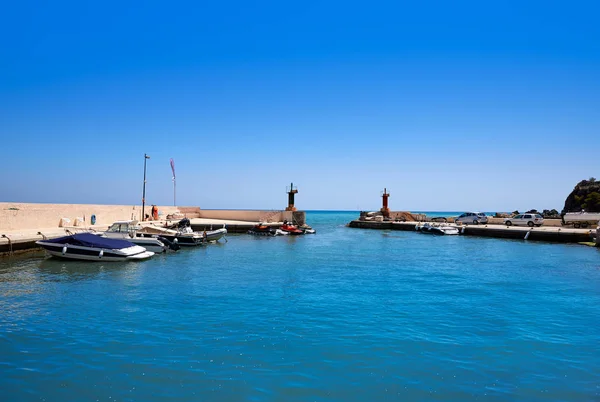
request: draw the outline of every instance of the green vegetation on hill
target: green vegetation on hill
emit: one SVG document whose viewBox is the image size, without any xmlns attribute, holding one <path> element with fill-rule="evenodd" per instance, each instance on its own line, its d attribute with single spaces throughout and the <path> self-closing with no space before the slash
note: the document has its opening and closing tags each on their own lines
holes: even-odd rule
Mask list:
<svg viewBox="0 0 600 402">
<path fill-rule="evenodd" d="M 600 212 L 600 182 L 593 177 L 588 180 L 584 180 L 578 183 L 565 201 L 565 204 L 562 213 L 573 212 L 578 212 L 584 210 L 588 212 Z"/>
</svg>

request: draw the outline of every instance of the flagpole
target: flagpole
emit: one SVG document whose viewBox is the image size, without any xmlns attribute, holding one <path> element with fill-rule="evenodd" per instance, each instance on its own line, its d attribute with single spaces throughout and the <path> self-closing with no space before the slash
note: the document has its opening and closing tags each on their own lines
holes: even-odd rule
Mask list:
<svg viewBox="0 0 600 402">
<path fill-rule="evenodd" d="M 151 157 L 146 154 L 144 154 L 144 174 L 143 187 L 142 206 L 142 216 L 141 220 L 144 221 L 145 215 L 144 217 L 145 201 L 146 181 L 146 163 L 147 159 L 151 159 L 149 158 Z"/>
<path fill-rule="evenodd" d="M 173 192 L 174 200 L 174 207 L 176 207 L 176 177 L 175 173 L 174 162 L 173 158 L 170 159 L 170 164 L 172 171 L 172 177 L 174 188 Z"/>
</svg>

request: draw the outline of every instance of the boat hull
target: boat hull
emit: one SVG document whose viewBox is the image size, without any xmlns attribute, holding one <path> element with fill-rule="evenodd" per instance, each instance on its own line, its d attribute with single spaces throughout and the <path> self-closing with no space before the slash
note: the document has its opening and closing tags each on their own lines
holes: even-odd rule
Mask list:
<svg viewBox="0 0 600 402">
<path fill-rule="evenodd" d="M 280 230 L 287 233 L 289 235 L 295 236 L 299 235 L 303 235 L 306 233 L 305 232 L 297 227 L 298 226 L 287 224 L 285 221 L 284 224 L 278 229 Z"/>
<path fill-rule="evenodd" d="M 425 234 L 442 235 L 459 235 L 459 229 L 451 226 L 431 226 L 426 224 L 416 229 Z"/>
<path fill-rule="evenodd" d="M 279 229 L 285 232 L 289 235 L 293 236 L 304 235 L 305 233 L 303 231 L 299 230 L 287 230 Z"/>
<path fill-rule="evenodd" d="M 134 244 L 142 247 L 149 251 L 156 253 L 162 253 L 168 251 L 168 246 L 156 238 L 133 237 L 117 235 L 113 234 L 105 234 L 104 237 L 109 238 L 113 238 L 126 240 Z"/>
<path fill-rule="evenodd" d="M 44 248 L 51 256 L 66 259 L 93 261 L 107 261 L 111 262 L 133 260 L 143 260 L 152 257 L 155 253 L 137 245 L 128 249 L 113 250 L 109 249 L 102 249 L 71 245 L 61 245 L 44 242 L 37 242 L 37 244 Z"/>
<path fill-rule="evenodd" d="M 220 229 L 203 232 L 198 232 L 201 233 L 204 240 L 208 242 L 212 242 L 220 240 L 222 238 L 228 233 L 226 228 L 220 228 Z"/>
<path fill-rule="evenodd" d="M 156 253 L 163 253 L 167 251 L 168 247 L 163 243 L 156 239 L 133 238 L 134 239 L 127 240 L 135 244 L 145 248 L 148 252 L 149 251 Z"/>
<path fill-rule="evenodd" d="M 261 229 L 256 228 L 250 229 L 247 233 L 252 235 L 259 236 L 274 236 L 278 235 L 278 230 L 277 230 L 273 228 L 269 227 L 267 228 L 259 228 Z"/>
<path fill-rule="evenodd" d="M 197 235 L 190 236 L 186 235 L 172 235 L 162 234 L 159 236 L 163 237 L 173 243 L 177 243 L 180 246 L 191 247 L 206 244 L 206 242 L 201 236 Z"/>
</svg>

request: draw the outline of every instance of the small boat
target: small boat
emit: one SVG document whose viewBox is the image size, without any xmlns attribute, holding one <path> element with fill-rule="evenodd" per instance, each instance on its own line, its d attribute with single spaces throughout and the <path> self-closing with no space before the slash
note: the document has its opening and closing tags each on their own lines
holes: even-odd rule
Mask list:
<svg viewBox="0 0 600 402">
<path fill-rule="evenodd" d="M 172 243 L 176 243 L 180 246 L 195 246 L 202 245 L 207 243 L 201 234 L 193 232 L 194 233 L 183 233 L 177 230 L 159 227 L 157 226 L 143 226 L 138 232 L 138 236 L 147 237 L 158 236 L 167 240 Z"/>
<path fill-rule="evenodd" d="M 113 261 L 142 260 L 152 257 L 155 253 L 147 250 L 143 247 L 125 240 L 105 238 L 91 233 L 80 233 L 72 235 L 58 238 L 37 241 L 36 244 L 42 247 L 51 255 L 56 257 L 79 260 L 98 261 Z"/>
<path fill-rule="evenodd" d="M 457 227 L 452 226 L 443 224 L 441 225 L 437 225 L 426 223 L 421 226 L 417 226 L 417 230 L 423 233 L 429 234 L 442 235 L 458 235 L 459 231 Z"/>
<path fill-rule="evenodd" d="M 311 227 L 307 225 L 303 225 L 298 228 L 304 232 L 304 234 L 315 234 L 316 232 L 316 230 Z"/>
<path fill-rule="evenodd" d="M 178 242 L 172 242 L 165 238 L 158 235 L 149 236 L 145 237 L 138 232 L 141 228 L 136 220 L 128 220 L 124 221 L 119 221 L 115 222 L 104 232 L 100 236 L 113 239 L 122 239 L 143 247 L 150 251 L 157 253 L 162 253 L 169 250 L 174 251 L 179 250 L 180 247 Z"/>
<path fill-rule="evenodd" d="M 249 231 L 248 229 L 248 234 L 250 234 L 260 236 L 270 236 L 283 235 L 284 233 L 282 230 L 276 229 L 272 227 L 260 223 L 252 227 Z"/>
<path fill-rule="evenodd" d="M 282 231 L 286 232 L 290 235 L 303 235 L 306 233 L 305 232 L 297 227 L 297 226 L 290 224 L 286 221 L 284 221 L 282 226 L 279 229 Z"/>
<path fill-rule="evenodd" d="M 204 230 L 203 232 L 195 232 L 201 234 L 205 240 L 205 241 L 210 242 L 215 242 L 219 240 L 225 236 L 228 232 L 226 228 L 224 227 L 214 230 L 207 230 L 209 231 Z"/>
<path fill-rule="evenodd" d="M 191 227 L 191 223 L 189 219 L 183 218 L 177 225 L 177 229 L 180 233 L 189 234 L 195 233 L 199 234 L 203 237 L 204 241 L 209 242 L 217 241 L 224 237 L 228 232 L 224 223 L 223 227 L 215 230 L 205 230 L 202 232 L 194 232 Z"/>
<path fill-rule="evenodd" d="M 166 239 L 171 242 L 177 243 L 181 246 L 192 246 L 205 245 L 209 242 L 216 241 L 223 237 L 227 233 L 227 229 L 225 227 L 212 231 L 208 231 L 204 233 L 200 232 L 194 232 L 191 228 L 190 219 L 184 218 L 176 224 L 167 227 L 151 226 L 143 226 L 138 232 L 144 237 L 156 235 Z"/>
</svg>

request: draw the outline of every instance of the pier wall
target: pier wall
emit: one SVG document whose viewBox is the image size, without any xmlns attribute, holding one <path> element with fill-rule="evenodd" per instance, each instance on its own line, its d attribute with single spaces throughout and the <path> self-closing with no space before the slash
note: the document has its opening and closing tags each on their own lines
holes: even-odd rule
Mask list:
<svg viewBox="0 0 600 402">
<path fill-rule="evenodd" d="M 281 222 L 282 220 L 283 211 L 273 210 L 275 211 L 263 210 L 210 210 L 200 209 L 198 218 L 230 220 L 247 221 L 256 222 L 260 221 L 269 222 Z"/>
<path fill-rule="evenodd" d="M 229 220 L 270 223 L 275 222 L 281 222 L 285 220 L 297 223 L 301 225 L 305 223 L 305 211 L 294 211 L 268 210 L 208 210 L 200 209 L 199 212 L 198 218 L 212 219 Z"/>
<path fill-rule="evenodd" d="M 142 205 L 119 205 L 11 203 L 1 202 L 0 207 L 0 255 L 35 248 L 35 242 L 45 236 L 49 238 L 63 236 L 67 233 L 90 230 L 103 231 L 111 224 L 116 221 L 134 219 L 139 220 L 141 216 Z M 301 225 L 305 223 L 305 211 L 241 210 L 202 210 L 198 207 L 188 207 L 158 206 L 161 226 L 167 216 L 178 212 L 191 219 L 202 218 L 213 219 L 217 221 L 240 221 L 229 226 L 230 232 L 240 232 L 244 233 L 257 222 L 271 223 L 277 226 L 284 220 L 292 221 Z M 219 225 L 223 222 L 192 225 L 195 230 L 203 230 L 214 225 Z M 144 213 L 150 214 L 152 205 L 146 205 Z M 91 225 L 91 215 L 97 216 L 95 224 Z"/>
<path fill-rule="evenodd" d="M 77 218 L 85 219 L 84 225 L 91 226 L 91 216 L 96 215 L 96 225 L 108 225 L 118 220 L 140 219 L 142 209 L 141 205 L 107 205 L 85 204 L 49 204 L 27 203 L 0 203 L 0 231 L 8 231 L 29 230 L 47 228 L 57 228 L 64 217 L 70 220 L 69 226 L 84 226 L 77 222 Z M 175 212 L 178 208 L 171 206 L 158 206 L 161 219 Z M 146 205 L 145 213 L 150 214 L 151 206 Z"/>
<path fill-rule="evenodd" d="M 16 232 L 57 228 L 61 227 L 61 221 L 68 219 L 68 223 L 63 222 L 65 227 L 94 227 L 107 226 L 118 220 L 140 219 L 142 209 L 141 205 L 109 205 L 87 204 L 53 204 L 31 203 L 10 203 L 2 202 L 0 206 L 0 234 L 7 232 Z M 287 220 L 303 225 L 306 220 L 304 211 L 258 210 L 203 210 L 198 207 L 188 207 L 158 206 L 160 219 L 165 219 L 169 215 L 178 212 L 191 219 L 198 218 L 272 223 Z M 151 205 L 146 205 L 144 213 L 150 215 Z M 95 226 L 91 225 L 91 215 L 97 216 Z"/>
<path fill-rule="evenodd" d="M 569 243 L 590 242 L 592 237 L 596 234 L 594 230 L 551 227 L 539 227 L 532 228 L 520 226 L 513 226 L 509 227 L 502 225 L 491 225 L 470 225 L 460 226 L 459 229 L 462 235 L 527 240 L 534 240 L 564 243 Z M 415 231 L 420 222 L 386 222 L 364 221 L 355 220 L 350 222 L 348 226 L 354 228 L 388 230 Z"/>
</svg>

